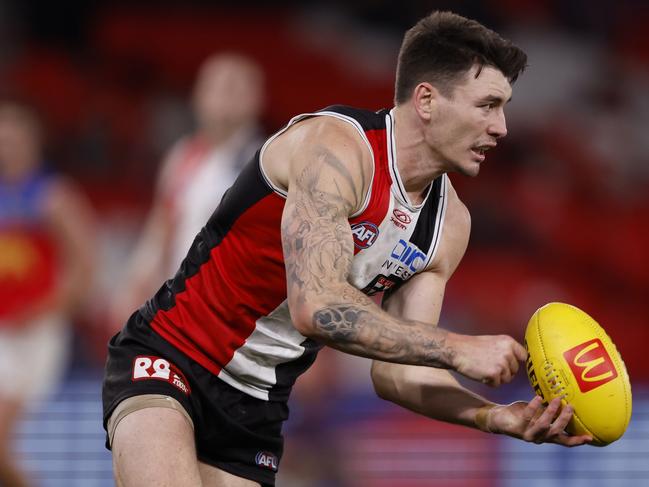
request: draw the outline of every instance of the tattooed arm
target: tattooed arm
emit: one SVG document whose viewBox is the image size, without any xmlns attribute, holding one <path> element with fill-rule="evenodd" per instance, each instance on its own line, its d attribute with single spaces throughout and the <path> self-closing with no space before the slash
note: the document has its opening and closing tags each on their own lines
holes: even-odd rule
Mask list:
<svg viewBox="0 0 649 487">
<path fill-rule="evenodd" d="M 500 382 L 516 351 L 521 354 L 522 347 L 517 350 L 509 337 L 495 351 L 503 350 L 502 357 L 495 359 L 492 352 L 488 357 L 474 351 L 485 346 L 480 337 L 463 337 L 432 326 L 422 321 L 395 318 L 382 310 L 347 281 L 353 255 L 353 241 L 348 217 L 361 207 L 371 176 L 371 160 L 369 152 L 351 125 L 324 117 L 305 121 L 288 133 L 282 142 L 284 149 L 276 150 L 273 156 L 287 154 L 290 164 L 288 179 L 288 195 L 282 219 L 282 236 L 287 278 L 289 306 L 294 324 L 301 333 L 342 351 L 384 361 L 455 369 L 471 378 L 496 384 Z"/>
<path fill-rule="evenodd" d="M 375 360 L 372 365 L 372 379 L 377 395 L 413 411 L 431 418 L 506 435 L 532 442 L 550 442 L 568 446 L 577 446 L 589 441 L 587 436 L 569 436 L 563 432 L 572 415 L 571 407 L 564 408 L 559 414 L 560 401 L 555 401 L 543 408 L 539 396 L 529 402 L 518 401 L 508 405 L 497 405 L 462 386 L 449 371 L 425 367 L 384 362 Z M 470 221 L 468 213 L 451 188 L 442 243 L 437 255 L 434 270 L 414 276 L 384 302 L 383 307 L 387 312 L 400 319 L 419 320 L 434 328 L 439 320 L 446 283 L 461 260 L 467 244 Z M 497 339 L 481 349 L 475 350 L 476 354 L 498 354 L 499 337 L 468 337 L 463 339 Z M 503 369 L 505 374 L 515 373 L 519 365 L 515 360 L 510 370 Z M 507 382 L 510 377 L 502 376 L 497 380 Z"/>
<path fill-rule="evenodd" d="M 430 418 L 475 428 L 488 432 L 508 435 L 528 442 L 545 443 L 555 443 L 565 446 L 577 446 L 591 441 L 587 435 L 570 436 L 564 431 L 572 416 L 572 409 L 568 405 L 559 412 L 560 402 L 557 398 L 546 407 L 542 405 L 541 398 L 537 396 L 529 402 L 517 401 L 508 405 L 495 404 L 462 386 L 449 371 L 425 367 L 375 361 L 372 366 L 372 379 L 377 394 L 382 398 Z M 436 273 L 424 273 L 414 277 L 397 291 L 384 305 L 387 311 L 403 318 L 429 320 L 433 327 L 439 317 L 439 296 L 444 293 L 445 279 Z"/>
<path fill-rule="evenodd" d="M 476 415 L 481 408 L 494 405 L 489 401 L 479 396 L 461 386 L 449 371 L 418 366 L 389 363 L 375 360 L 372 365 L 372 380 L 378 396 L 408 409 L 431 418 L 477 428 Z M 395 317 L 417 319 L 428 322 L 431 327 L 436 326 L 441 311 L 441 298 L 444 293 L 445 279 L 436 273 L 426 272 L 415 276 L 386 300 L 383 305 L 384 309 Z"/>
<path fill-rule="evenodd" d="M 379 397 L 396 403 L 403 407 L 431 418 L 472 427 L 489 428 L 475 419 L 480 411 L 496 405 L 461 386 L 449 371 L 411 365 L 394 364 L 375 360 L 372 365 L 372 381 Z M 467 247 L 470 227 L 470 218 L 467 210 L 459 201 L 454 190 L 449 188 L 449 203 L 441 245 L 435 260 L 435 267 L 430 271 L 416 275 L 383 301 L 383 307 L 391 316 L 418 320 L 428 323 L 430 327 L 436 327 L 439 320 L 446 283 L 458 265 Z"/>
</svg>

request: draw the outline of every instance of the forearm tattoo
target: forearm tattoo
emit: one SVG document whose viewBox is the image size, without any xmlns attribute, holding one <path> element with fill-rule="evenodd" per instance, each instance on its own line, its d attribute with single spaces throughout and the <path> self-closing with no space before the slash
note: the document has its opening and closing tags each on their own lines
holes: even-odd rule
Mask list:
<svg viewBox="0 0 649 487">
<path fill-rule="evenodd" d="M 321 339 L 329 345 L 342 351 L 386 361 L 446 368 L 452 368 L 454 353 L 446 343 L 446 331 L 432 327 L 426 323 L 408 320 L 396 320 L 375 307 L 367 308 L 352 304 L 331 305 L 318 310 L 313 314 L 313 324 Z"/>
</svg>

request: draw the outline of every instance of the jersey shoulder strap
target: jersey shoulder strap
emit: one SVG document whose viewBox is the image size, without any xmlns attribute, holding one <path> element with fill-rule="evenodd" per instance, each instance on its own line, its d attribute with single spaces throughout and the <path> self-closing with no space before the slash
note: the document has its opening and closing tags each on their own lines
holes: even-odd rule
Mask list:
<svg viewBox="0 0 649 487">
<path fill-rule="evenodd" d="M 332 105 L 315 112 L 321 114 L 339 114 L 353 119 L 357 121 L 364 131 L 373 130 L 380 130 L 386 128 L 386 116 L 387 110 L 383 109 L 376 112 L 368 110 L 356 108 L 345 105 Z"/>
</svg>

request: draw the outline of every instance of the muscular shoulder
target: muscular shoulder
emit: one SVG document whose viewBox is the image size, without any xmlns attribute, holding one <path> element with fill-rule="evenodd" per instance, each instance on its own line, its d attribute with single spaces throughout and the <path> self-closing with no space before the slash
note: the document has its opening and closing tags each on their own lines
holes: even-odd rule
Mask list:
<svg viewBox="0 0 649 487">
<path fill-rule="evenodd" d="M 318 116 L 301 121 L 276 138 L 266 149 L 263 158 L 263 165 L 266 172 L 279 185 L 290 190 L 290 185 L 306 170 L 320 164 L 325 172 L 329 170 L 339 174 L 346 183 L 354 187 L 359 205 L 368 189 L 373 163 L 369 149 L 356 128 L 349 123 L 329 116 Z"/>
<path fill-rule="evenodd" d="M 468 209 L 460 199 L 449 180 L 448 191 L 447 196 L 448 200 L 443 229 L 441 246 L 434 262 L 433 271 L 438 272 L 449 278 L 458 266 L 467 248 L 470 235 L 471 223 L 471 217 Z"/>
<path fill-rule="evenodd" d="M 357 129 L 351 123 L 329 116 L 320 115 L 309 118 L 296 124 L 278 139 L 284 138 L 286 143 L 290 144 L 294 152 L 299 154 L 319 146 L 324 146 L 333 151 L 346 154 L 351 157 L 361 158 L 367 150 L 365 145 Z"/>
</svg>

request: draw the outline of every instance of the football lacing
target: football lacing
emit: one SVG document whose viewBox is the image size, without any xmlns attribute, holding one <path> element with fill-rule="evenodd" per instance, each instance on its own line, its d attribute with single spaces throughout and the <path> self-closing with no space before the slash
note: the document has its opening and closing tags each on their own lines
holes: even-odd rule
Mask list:
<svg viewBox="0 0 649 487">
<path fill-rule="evenodd" d="M 563 392 L 567 389 L 563 384 L 552 363 L 546 362 L 544 366 L 546 382 L 549 386 L 551 392 L 555 397 L 559 397 L 563 400 L 567 395 Z"/>
</svg>

